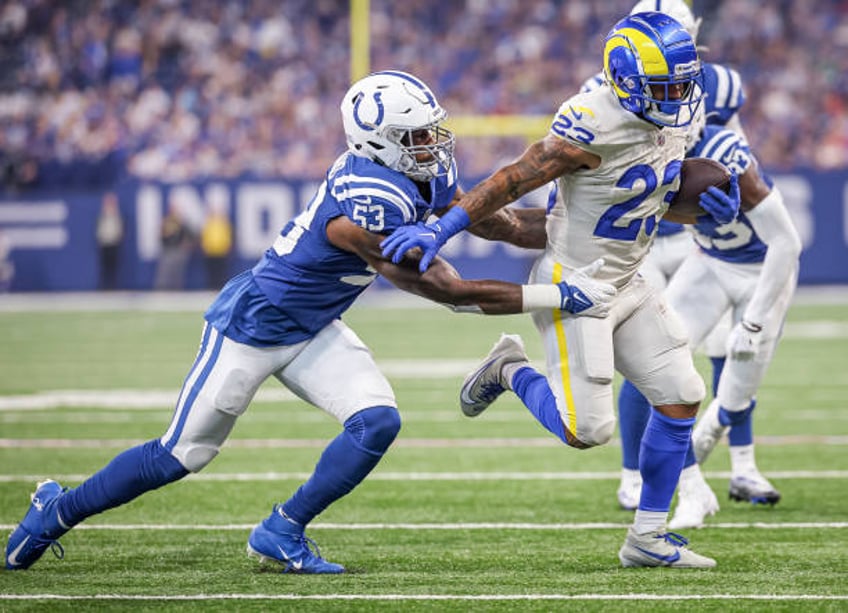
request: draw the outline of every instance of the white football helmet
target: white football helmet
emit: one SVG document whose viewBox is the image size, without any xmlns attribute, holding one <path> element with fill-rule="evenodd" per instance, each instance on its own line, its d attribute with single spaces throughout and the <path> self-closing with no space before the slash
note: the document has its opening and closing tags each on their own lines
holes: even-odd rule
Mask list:
<svg viewBox="0 0 848 613">
<path fill-rule="evenodd" d="M 399 71 L 380 71 L 372 74 L 356 82 L 347 92 L 340 106 L 348 147 L 353 154 L 371 159 L 418 181 L 426 181 L 449 172 L 452 166 L 455 138 L 451 132 L 440 125 L 447 116 L 428 86 L 412 75 Z"/>
<path fill-rule="evenodd" d="M 695 18 L 688 4 L 683 0 L 641 0 L 632 8 L 630 15 L 643 12 L 661 12 L 670 16 L 680 23 L 687 31 L 695 42 L 697 42 L 697 36 L 702 19 L 700 17 Z"/>
</svg>

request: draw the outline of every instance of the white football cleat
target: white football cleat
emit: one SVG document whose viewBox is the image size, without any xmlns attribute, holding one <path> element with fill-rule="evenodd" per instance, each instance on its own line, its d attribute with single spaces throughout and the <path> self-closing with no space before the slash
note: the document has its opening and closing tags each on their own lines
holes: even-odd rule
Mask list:
<svg viewBox="0 0 848 613">
<path fill-rule="evenodd" d="M 720 508 L 716 495 L 702 477 L 688 480 L 681 479 L 678 494 L 677 506 L 673 516 L 668 525 L 669 529 L 676 530 L 703 527 L 705 518 L 714 515 Z"/>
<path fill-rule="evenodd" d="M 475 417 L 481 413 L 505 391 L 510 388 L 509 383 L 504 376 L 503 369 L 505 365 L 523 361 L 529 365 L 529 360 L 525 353 L 523 342 L 519 335 L 502 334 L 483 361 L 480 366 L 466 377 L 460 391 L 460 405 L 463 413 L 469 417 Z"/>
<path fill-rule="evenodd" d="M 698 420 L 692 432 L 692 444 L 695 457 L 698 464 L 703 464 L 717 444 L 730 427 L 722 425 L 719 421 L 719 412 L 720 406 L 717 400 L 714 399 L 708 406 L 706 410 Z"/>
<path fill-rule="evenodd" d="M 624 543 L 619 552 L 619 558 L 623 567 L 660 567 L 683 568 L 712 568 L 717 565 L 714 559 L 698 554 L 688 549 L 688 540 L 681 536 L 671 532 L 655 531 L 640 535 L 636 533 L 631 525 Z"/>
<path fill-rule="evenodd" d="M 737 475 L 733 475 L 730 482 L 729 491 L 729 498 L 736 501 L 746 501 L 755 505 L 760 504 L 773 505 L 780 501 L 781 496 L 780 492 L 760 473 L 756 472 Z"/>
<path fill-rule="evenodd" d="M 642 484 L 642 478 L 639 470 L 626 469 L 622 469 L 620 485 L 617 491 L 617 496 L 620 507 L 624 510 L 629 511 L 633 511 L 637 509 L 640 499 Z"/>
</svg>

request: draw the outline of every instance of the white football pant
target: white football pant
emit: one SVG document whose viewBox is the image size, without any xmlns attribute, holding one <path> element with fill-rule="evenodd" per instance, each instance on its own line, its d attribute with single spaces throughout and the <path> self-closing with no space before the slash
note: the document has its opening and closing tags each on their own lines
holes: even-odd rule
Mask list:
<svg viewBox="0 0 848 613">
<path fill-rule="evenodd" d="M 198 356 L 183 385 L 171 424 L 160 442 L 190 471 L 197 472 L 212 460 L 231 431 L 237 418 L 244 413 L 260 385 L 272 375 L 301 399 L 321 409 L 342 423 L 358 411 L 375 406 L 397 407 L 393 390 L 377 366 L 369 350 L 353 331 L 337 319 L 311 339 L 291 346 L 262 348 L 234 342 L 206 323 Z M 281 411 L 280 422 L 285 424 L 285 415 Z"/>
<path fill-rule="evenodd" d="M 687 258 L 671 281 L 666 291 L 669 302 L 679 315 L 687 329 L 692 346 L 698 346 L 721 320 L 724 313 L 730 309 L 733 323 L 740 321 L 756 286 L 762 267 L 761 263 L 743 264 L 726 262 L 699 252 L 695 252 Z M 745 362 L 733 360 L 729 355 L 721 377 L 717 396 L 722 407 L 731 411 L 745 410 L 753 398 L 762 380 L 773 355 L 782 330 L 782 326 L 793 295 L 795 285 L 794 279 L 789 282 L 771 308 L 768 320 L 764 322 L 755 359 Z"/>
<path fill-rule="evenodd" d="M 684 327 L 661 294 L 637 274 L 618 294 L 612 303 L 609 315 L 604 318 L 572 316 L 560 310 L 540 310 L 533 313 L 534 322 L 541 335 L 546 355 L 547 378 L 554 394 L 564 424 L 580 440 L 589 445 L 603 445 L 612 437 L 615 423 L 615 410 L 612 385 L 614 370 L 618 371 L 638 388 L 653 406 L 672 404 L 692 404 L 700 402 L 705 396 L 704 383 L 694 366 Z M 530 277 L 530 283 L 556 283 L 565 279 L 571 271 L 544 254 L 535 264 Z"/>
</svg>

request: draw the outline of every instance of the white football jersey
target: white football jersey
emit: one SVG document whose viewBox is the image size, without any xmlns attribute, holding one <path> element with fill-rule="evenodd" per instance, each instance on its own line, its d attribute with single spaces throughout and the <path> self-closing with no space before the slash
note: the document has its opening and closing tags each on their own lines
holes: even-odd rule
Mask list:
<svg viewBox="0 0 848 613">
<path fill-rule="evenodd" d="M 686 128 L 660 128 L 623 109 L 609 86 L 605 84 L 594 91 L 577 94 L 562 104 L 551 126 L 551 134 L 601 157 L 599 168 L 578 170 L 557 180 L 558 194 L 547 220 L 548 249 L 560 263 L 571 268 L 580 268 L 603 256 L 605 263 L 597 277 L 621 289 L 636 273 L 656 234 L 658 225 L 679 185 L 681 164 L 685 154 Z"/>
</svg>

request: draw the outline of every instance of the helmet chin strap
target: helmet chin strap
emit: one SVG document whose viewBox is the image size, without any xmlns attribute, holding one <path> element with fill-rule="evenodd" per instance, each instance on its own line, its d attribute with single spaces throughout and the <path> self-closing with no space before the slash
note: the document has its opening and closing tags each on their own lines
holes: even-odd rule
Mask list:
<svg viewBox="0 0 848 613">
<path fill-rule="evenodd" d="M 397 165 L 397 170 L 403 173 L 408 175 L 415 170 L 416 166 L 415 163 L 410 154 L 406 153 L 403 153 L 400 158 Z"/>
</svg>

